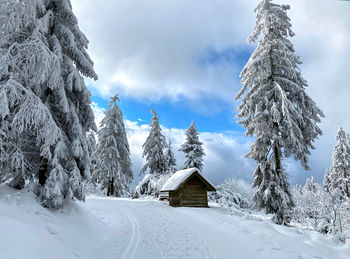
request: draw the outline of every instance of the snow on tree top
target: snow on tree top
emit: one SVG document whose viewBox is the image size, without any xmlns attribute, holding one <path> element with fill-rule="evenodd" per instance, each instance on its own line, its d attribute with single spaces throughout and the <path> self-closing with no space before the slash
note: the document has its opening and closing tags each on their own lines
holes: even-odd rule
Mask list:
<svg viewBox="0 0 350 259">
<path fill-rule="evenodd" d="M 199 173 L 197 174 L 211 187 L 215 190 L 215 188 L 213 184 L 208 180 L 200 173 L 199 169 L 195 168 L 190 168 L 186 169 L 178 171 L 171 176 L 166 182 L 160 191 L 163 192 L 170 191 L 174 191 L 180 187 L 185 181 L 195 173 Z"/>
</svg>

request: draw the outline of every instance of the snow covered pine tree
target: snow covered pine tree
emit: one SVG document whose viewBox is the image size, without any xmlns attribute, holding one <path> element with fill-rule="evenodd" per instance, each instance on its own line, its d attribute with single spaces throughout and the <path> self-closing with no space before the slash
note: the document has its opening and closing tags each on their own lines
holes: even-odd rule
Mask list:
<svg viewBox="0 0 350 259">
<path fill-rule="evenodd" d="M 339 198 L 343 199 L 350 198 L 350 149 L 348 141 L 347 136 L 342 127 L 338 132 L 336 137 L 337 143 L 333 150 L 332 159 L 332 164 L 329 175 L 325 175 L 325 182 L 328 183 L 328 188 L 331 194 L 339 193 Z"/>
<path fill-rule="evenodd" d="M 165 154 L 165 158 L 167 167 L 167 170 L 170 172 L 168 173 L 172 173 L 176 172 L 176 160 L 174 154 L 172 150 L 171 143 L 171 141 L 169 141 L 167 147 Z"/>
<path fill-rule="evenodd" d="M 164 150 L 167 146 L 166 142 L 165 137 L 162 133 L 159 123 L 159 118 L 156 112 L 152 108 L 151 111 L 153 115 L 149 123 L 149 125 L 151 128 L 149 135 L 143 145 L 143 155 L 146 159 L 146 164 L 141 168 L 140 175 L 141 175 L 148 171 L 148 175 L 147 173 L 142 180 L 135 188 L 133 196 L 134 198 L 138 198 L 142 195 L 153 195 L 158 196 L 160 190 L 165 182 L 170 176 L 168 168 L 168 163 Z"/>
<path fill-rule="evenodd" d="M 324 173 L 323 187 L 326 192 L 330 193 L 331 184 L 330 173 L 328 168 L 327 167 L 325 174 Z"/>
<path fill-rule="evenodd" d="M 0 2 L 0 107 L 0 155 L 1 167 L 7 179 L 12 179 L 11 186 L 19 188 L 23 188 L 25 180 L 34 181 L 39 183 L 37 192 L 44 206 L 51 208 L 58 208 L 62 206 L 65 200 L 70 200 L 74 197 L 83 201 L 84 195 L 80 178 L 89 176 L 89 159 L 86 132 L 90 129 L 96 129 L 93 112 L 90 106 L 90 94 L 85 85 L 82 75 L 92 78 L 96 80 L 97 76 L 93 69 L 93 63 L 87 54 L 88 40 L 80 30 L 69 0 L 8 0 Z"/>
<path fill-rule="evenodd" d="M 204 144 L 199 140 L 199 133 L 196 126 L 193 120 L 190 126 L 186 131 L 185 136 L 186 134 L 186 139 L 185 143 L 181 145 L 180 151 L 184 152 L 187 159 L 181 169 L 185 169 L 195 167 L 202 171 L 203 167 L 203 158 L 205 155 L 202 145 Z"/>
<path fill-rule="evenodd" d="M 159 123 L 159 118 L 156 112 L 152 108 L 151 110 L 153 116 L 148 124 L 151 128 L 149 135 L 146 140 L 146 141 L 143 145 L 143 157 L 146 157 L 146 162 L 140 172 L 140 175 L 144 173 L 149 169 L 149 174 L 160 175 L 167 173 L 167 163 L 165 158 L 164 151 L 167 145 L 165 138 L 161 131 Z"/>
<path fill-rule="evenodd" d="M 328 232 L 334 235 L 344 243 L 346 239 L 346 235 L 343 231 L 350 226 L 350 184 L 350 149 L 348 137 L 343 128 L 340 128 L 336 137 L 337 143 L 333 150 L 332 159 L 332 165 L 330 170 L 327 170 L 324 176 L 324 182 L 323 187 L 330 198 L 323 204 L 328 208 L 327 213 L 327 232 Z"/>
<path fill-rule="evenodd" d="M 100 124 L 101 128 L 98 132 L 98 136 L 97 161 L 96 166 L 94 169 L 94 175 L 101 184 L 104 189 L 107 189 L 107 196 L 113 195 L 118 197 L 129 193 L 129 189 L 133 176 L 131 168 L 131 163 L 129 146 L 126 133 L 123 119 L 123 115 L 117 104 L 119 100 L 118 95 L 112 97 L 110 102 L 109 109 L 104 113 L 104 117 Z"/>
<path fill-rule="evenodd" d="M 286 13 L 290 6 L 275 4 L 270 0 L 262 0 L 255 10 L 257 16 L 254 31 L 248 39 L 249 43 L 259 41 L 258 45 L 241 73 L 242 90 L 235 96 L 236 101 L 241 99 L 241 103 L 238 107 L 238 113 L 237 117 L 246 129 L 245 135 L 254 136 L 256 139 L 249 152 L 246 156 L 257 161 L 258 166 L 255 172 L 253 185 L 258 187 L 254 197 L 257 206 L 265 209 L 267 213 L 275 213 L 273 219 L 276 224 L 284 224 L 288 222 L 287 212 L 293 205 L 290 188 L 282 164 L 282 158 L 294 155 L 296 160 L 300 160 L 303 167 L 309 170 L 308 163 L 309 148 L 314 149 L 312 142 L 323 132 L 316 124 L 320 122 L 320 117 L 324 116 L 322 112 L 305 92 L 307 83 L 301 74 L 298 66 L 301 62 L 299 57 L 295 55 L 293 46 L 288 37 L 294 36 L 289 18 Z M 258 40 L 261 34 L 262 38 Z"/>
</svg>

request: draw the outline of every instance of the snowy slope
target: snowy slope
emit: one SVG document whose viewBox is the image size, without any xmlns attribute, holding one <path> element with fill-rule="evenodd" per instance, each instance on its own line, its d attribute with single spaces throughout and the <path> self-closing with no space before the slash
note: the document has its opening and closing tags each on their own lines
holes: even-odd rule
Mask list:
<svg viewBox="0 0 350 259">
<path fill-rule="evenodd" d="M 44 208 L 36 201 L 33 192 L 28 190 L 18 191 L 5 186 L 0 186 L 0 259 L 56 259 L 87 258 L 91 253 L 97 249 L 99 244 L 103 244 L 108 236 L 112 235 L 109 228 L 86 209 L 84 204 L 80 203 L 68 205 L 65 209 L 54 213 Z"/>
<path fill-rule="evenodd" d="M 125 258 L 129 259 L 186 258 L 237 258 L 241 259 L 248 258 L 335 258 L 346 259 L 350 258 L 350 244 L 343 245 L 334 243 L 331 239 L 315 232 L 305 231 L 297 228 L 277 226 L 267 220 L 250 220 L 246 218 L 230 215 L 223 209 L 218 207 L 206 208 L 172 208 L 162 202 L 151 200 L 136 200 L 112 198 L 104 198 L 93 196 L 87 198 L 86 204 L 79 203 L 71 205 L 59 212 L 53 213 L 39 206 L 30 192 L 18 192 L 6 187 L 0 187 L 0 258 L 29 258 L 38 259 L 65 258 L 104 259 Z"/>
<path fill-rule="evenodd" d="M 108 199 L 103 199 L 96 197 L 90 197 L 87 201 L 87 207 L 94 211 L 107 222 L 111 228 L 115 230 L 116 235 L 113 242 L 118 245 L 111 247 L 109 251 L 113 258 L 219 258 L 228 259 L 237 258 L 241 259 L 248 258 L 279 258 L 337 258 L 350 259 L 350 244 L 342 245 L 336 244 L 330 239 L 316 232 L 304 231 L 298 228 L 278 226 L 268 221 L 251 220 L 229 214 L 221 208 L 214 207 L 210 208 L 173 208 L 161 202 L 148 200 Z"/>
</svg>

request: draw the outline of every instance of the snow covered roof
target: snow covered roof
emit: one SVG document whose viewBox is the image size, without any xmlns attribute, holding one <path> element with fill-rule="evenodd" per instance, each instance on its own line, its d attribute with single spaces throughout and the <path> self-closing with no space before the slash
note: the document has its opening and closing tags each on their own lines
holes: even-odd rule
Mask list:
<svg viewBox="0 0 350 259">
<path fill-rule="evenodd" d="M 209 190 L 211 191 L 215 191 L 215 187 L 211 184 L 209 180 L 208 180 L 200 173 L 199 169 L 195 168 L 191 168 L 187 169 L 178 171 L 171 176 L 166 182 L 160 191 L 174 191 L 178 189 L 183 183 L 195 173 L 209 186 Z"/>
</svg>

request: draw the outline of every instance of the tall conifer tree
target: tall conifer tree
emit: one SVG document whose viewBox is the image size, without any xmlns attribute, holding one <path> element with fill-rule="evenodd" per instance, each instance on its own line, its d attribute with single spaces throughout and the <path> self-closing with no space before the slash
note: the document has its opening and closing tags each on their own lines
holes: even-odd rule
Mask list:
<svg viewBox="0 0 350 259">
<path fill-rule="evenodd" d="M 167 162 L 164 154 L 164 150 L 167 145 L 166 141 L 159 124 L 159 118 L 156 112 L 152 108 L 151 111 L 153 115 L 149 123 L 149 127 L 151 128 L 149 135 L 146 140 L 146 141 L 143 145 L 143 155 L 146 159 L 146 163 L 141 170 L 140 174 L 142 174 L 149 170 L 149 173 L 153 175 L 161 175 L 167 173 Z"/>
<path fill-rule="evenodd" d="M 165 154 L 166 163 L 167 165 L 167 169 L 170 173 L 174 173 L 176 170 L 176 160 L 173 152 L 172 149 L 171 141 L 169 141 L 167 147 Z"/>
<path fill-rule="evenodd" d="M 11 185 L 17 188 L 23 188 L 24 180 L 35 181 L 39 183 L 38 193 L 43 205 L 50 208 L 58 208 L 62 206 L 65 200 L 69 200 L 74 197 L 81 200 L 85 198 L 82 188 L 81 179 L 89 175 L 89 159 L 86 132 L 91 129 L 96 129 L 93 112 L 90 106 L 90 94 L 86 87 L 82 76 L 98 79 L 93 69 L 93 63 L 86 51 L 88 44 L 88 40 L 80 30 L 69 0 L 1 0 L 0 16 L 0 85 L 0 166 L 8 178 L 12 178 Z"/>
<path fill-rule="evenodd" d="M 348 140 L 345 132 L 342 127 L 338 132 L 336 137 L 337 143 L 333 150 L 332 159 L 332 164 L 328 178 L 328 184 L 330 192 L 338 191 L 341 197 L 346 198 L 350 198 L 350 149 Z"/>
<path fill-rule="evenodd" d="M 98 139 L 99 141 L 97 151 L 97 160 L 94 172 L 94 178 L 97 178 L 104 188 L 108 189 L 107 195 L 121 196 L 129 193 L 129 189 L 133 176 L 131 168 L 131 163 L 129 147 L 123 119 L 122 113 L 117 104 L 119 100 L 118 95 L 112 97 L 110 102 L 109 109 L 104 113 L 104 117 L 100 123 L 101 128 L 98 132 Z"/>
<path fill-rule="evenodd" d="M 313 141 L 322 133 L 321 129 L 317 126 L 323 113 L 306 93 L 307 82 L 302 76 L 298 67 L 301 62 L 299 57 L 295 55 L 293 45 L 288 38 L 294 36 L 289 18 L 286 12 L 290 7 L 286 5 L 273 4 L 271 0 L 262 0 L 255 10 L 256 16 L 256 23 L 253 32 L 248 39 L 249 43 L 258 41 L 258 45 L 241 73 L 242 88 L 234 99 L 241 100 L 238 110 L 239 123 L 246 128 L 245 136 L 255 136 L 255 141 L 247 155 L 259 164 L 254 174 L 254 184 L 257 188 L 254 198 L 258 207 L 265 208 L 266 212 L 275 214 L 274 219 L 276 223 L 281 224 L 287 222 L 286 213 L 293 205 L 290 189 L 282 164 L 282 158 L 294 155 L 295 159 L 300 160 L 303 167 L 309 170 L 308 161 L 309 150 L 314 148 Z"/>
<path fill-rule="evenodd" d="M 180 149 L 180 151 L 181 151 L 185 153 L 186 160 L 183 166 L 182 165 L 182 169 L 185 169 L 195 167 L 202 171 L 203 167 L 203 158 L 205 155 L 204 150 L 202 146 L 203 144 L 199 139 L 199 133 L 196 126 L 193 120 L 190 126 L 186 131 L 185 136 L 186 134 L 186 139 L 184 145 L 183 143 Z"/>
<path fill-rule="evenodd" d="M 324 190 L 329 193 L 330 191 L 331 186 L 330 186 L 331 184 L 330 173 L 328 168 L 327 167 L 325 174 L 324 173 L 323 186 Z"/>
</svg>

